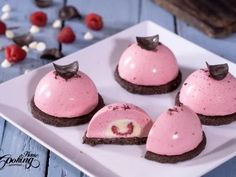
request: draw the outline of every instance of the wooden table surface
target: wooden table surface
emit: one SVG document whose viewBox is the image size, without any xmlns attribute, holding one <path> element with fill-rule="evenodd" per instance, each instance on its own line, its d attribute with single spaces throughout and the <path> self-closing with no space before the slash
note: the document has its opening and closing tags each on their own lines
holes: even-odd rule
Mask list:
<svg viewBox="0 0 236 177">
<path fill-rule="evenodd" d="M 236 34 L 224 39 L 213 39 L 208 37 L 196 29 L 189 26 L 184 22 L 176 18 L 169 13 L 157 6 L 150 0 L 67 0 L 67 4 L 76 6 L 82 14 L 86 14 L 90 12 L 96 12 L 102 16 L 106 27 L 101 31 L 93 34 L 97 37 L 92 41 L 83 41 L 83 33 L 89 30 L 82 23 L 74 20 L 66 22 L 66 25 L 69 25 L 76 31 L 77 39 L 76 43 L 72 45 L 63 45 L 63 52 L 69 54 L 94 43 L 144 20 L 151 20 L 181 36 L 203 47 L 236 63 Z M 0 156 L 4 154 L 12 154 L 12 156 L 16 156 L 27 150 L 39 154 L 40 167 L 38 168 L 27 170 L 21 167 L 7 167 L 0 171 L 0 177 L 10 176 L 19 177 L 74 177 L 83 176 L 84 174 L 39 144 L 6 121 L 0 117 Z M 6 22 L 8 26 L 18 26 L 21 28 L 16 32 L 28 32 L 31 25 L 28 19 L 31 13 L 39 9 L 34 5 L 33 0 L 0 0 L 0 7 L 8 2 L 13 9 L 11 13 L 11 18 Z M 0 83 L 8 80 L 24 73 L 25 69 L 33 69 L 48 63 L 49 62 L 39 58 L 40 54 L 34 51 L 30 51 L 26 60 L 9 68 L 0 68 Z M 236 177 L 236 157 L 229 161 L 204 176 L 205 177 Z M 48 47 L 55 47 L 59 46 L 55 38 L 57 31 L 49 25 L 35 36 L 38 40 L 46 42 Z M 49 8 L 43 9 L 48 15 L 50 24 L 57 18 L 57 13 L 63 4 L 63 0 L 54 0 L 55 5 Z M 1 36 L 0 39 L 0 45 L 6 45 L 12 42 Z M 4 58 L 3 52 L 0 52 L 0 63 Z"/>
</svg>

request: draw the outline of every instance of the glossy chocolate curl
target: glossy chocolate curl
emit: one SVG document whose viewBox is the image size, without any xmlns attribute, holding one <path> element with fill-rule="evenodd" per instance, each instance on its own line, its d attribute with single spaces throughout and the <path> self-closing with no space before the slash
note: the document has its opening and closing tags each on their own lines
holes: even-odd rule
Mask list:
<svg viewBox="0 0 236 177">
<path fill-rule="evenodd" d="M 21 46 L 27 45 L 28 46 L 33 40 L 33 36 L 29 33 L 26 34 L 14 37 L 12 40 L 18 45 Z"/>
<path fill-rule="evenodd" d="M 159 35 L 153 35 L 155 36 L 141 37 L 136 37 L 136 40 L 139 46 L 144 49 L 149 50 L 155 50 L 159 43 Z"/>
<path fill-rule="evenodd" d="M 58 65 L 54 63 L 53 64 L 56 71 L 56 74 L 67 80 L 68 79 L 73 78 L 71 77 L 77 76 L 77 74 L 79 67 L 78 61 L 74 61 L 73 63 L 66 65 Z"/>
<path fill-rule="evenodd" d="M 216 80 L 223 80 L 227 75 L 229 71 L 228 65 L 227 63 L 223 64 L 213 65 L 209 65 L 206 61 L 206 64 L 207 66 L 211 77 Z"/>
<path fill-rule="evenodd" d="M 55 60 L 56 60 L 61 58 L 65 56 L 64 55 L 61 51 L 56 48 L 50 48 L 52 49 L 48 49 L 44 50 L 43 54 L 39 57 L 42 59 Z"/>
<path fill-rule="evenodd" d="M 82 17 L 78 11 L 74 6 L 64 6 L 64 7 L 60 9 L 59 14 L 59 18 L 62 20 L 69 20 L 75 18 L 83 19 L 82 18 Z"/>
<path fill-rule="evenodd" d="M 53 4 L 53 0 L 35 0 L 35 4 L 39 7 L 41 8 L 45 8 L 51 6 Z"/>
</svg>

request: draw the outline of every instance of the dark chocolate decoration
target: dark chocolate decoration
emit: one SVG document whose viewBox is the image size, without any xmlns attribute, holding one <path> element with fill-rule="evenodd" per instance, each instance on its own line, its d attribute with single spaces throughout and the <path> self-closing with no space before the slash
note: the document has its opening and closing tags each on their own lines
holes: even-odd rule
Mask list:
<svg viewBox="0 0 236 177">
<path fill-rule="evenodd" d="M 12 39 L 17 45 L 21 46 L 28 45 L 33 41 L 33 36 L 29 33 L 24 34 L 19 36 L 17 36 Z"/>
<path fill-rule="evenodd" d="M 58 65 L 54 63 L 53 64 L 56 71 L 56 74 L 62 77 L 67 80 L 68 79 L 73 78 L 71 77 L 77 76 L 77 74 L 79 67 L 78 61 L 76 61 L 72 63 L 67 65 Z"/>
<path fill-rule="evenodd" d="M 223 64 L 214 65 L 210 65 L 206 62 L 210 75 L 213 79 L 218 80 L 223 80 L 227 75 L 229 71 L 229 68 L 227 63 Z"/>
<path fill-rule="evenodd" d="M 64 7 L 60 9 L 59 14 L 59 18 L 62 20 L 69 20 L 75 18 L 82 19 L 82 16 L 81 15 L 76 8 L 77 7 L 71 6 L 64 6 Z"/>
<path fill-rule="evenodd" d="M 49 48 L 51 49 L 46 49 L 40 57 L 41 59 L 56 60 L 61 58 L 65 56 L 64 55 L 61 51 L 56 48 Z"/>
<path fill-rule="evenodd" d="M 155 50 L 159 43 L 159 35 L 153 35 L 155 36 L 141 37 L 136 37 L 136 40 L 139 46 L 144 49 L 149 50 Z"/>
<path fill-rule="evenodd" d="M 41 8 L 45 8 L 51 6 L 53 4 L 53 0 L 35 0 L 35 4 L 39 7 Z"/>
</svg>

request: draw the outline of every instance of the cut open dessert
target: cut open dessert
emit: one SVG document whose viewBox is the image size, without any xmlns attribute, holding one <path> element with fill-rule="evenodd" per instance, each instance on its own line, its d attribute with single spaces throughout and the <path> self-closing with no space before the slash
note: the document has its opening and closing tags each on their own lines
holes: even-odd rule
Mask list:
<svg viewBox="0 0 236 177">
<path fill-rule="evenodd" d="M 161 114 L 154 124 L 149 133 L 146 146 L 147 151 L 144 158 L 155 161 L 163 163 L 175 163 L 193 158 L 199 154 L 204 150 L 206 143 L 206 138 L 204 132 L 203 132 L 201 123 L 196 113 L 194 113 L 189 107 L 182 105 L 178 105 L 180 106 L 176 106 Z"/>
<path fill-rule="evenodd" d="M 94 115 L 89 124 L 83 140 L 85 144 L 89 144 L 93 146 L 99 144 L 140 144 L 145 144 L 147 137 L 149 131 L 152 125 L 152 121 L 148 115 L 140 108 L 131 104 L 125 103 L 116 103 L 105 106 Z"/>
</svg>

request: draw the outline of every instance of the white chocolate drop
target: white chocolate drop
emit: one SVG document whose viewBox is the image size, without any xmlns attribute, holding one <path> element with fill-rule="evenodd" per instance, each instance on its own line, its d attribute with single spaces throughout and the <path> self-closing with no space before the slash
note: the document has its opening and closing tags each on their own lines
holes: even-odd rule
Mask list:
<svg viewBox="0 0 236 177">
<path fill-rule="evenodd" d="M 1 15 L 1 20 L 4 21 L 8 20 L 10 17 L 10 13 L 8 12 L 4 13 Z"/>
<path fill-rule="evenodd" d="M 14 38 L 15 35 L 14 35 L 13 31 L 9 30 L 6 30 L 5 35 L 6 37 L 10 39 Z"/>
<path fill-rule="evenodd" d="M 84 35 L 84 40 L 89 41 L 93 40 L 94 38 L 93 34 L 90 32 L 86 32 Z"/>
<path fill-rule="evenodd" d="M 52 27 L 58 29 L 56 28 L 61 28 L 62 27 L 62 23 L 61 20 L 58 19 L 54 21 L 52 25 Z"/>
<path fill-rule="evenodd" d="M 28 46 L 24 45 L 23 47 L 22 45 L 22 49 L 26 52 L 28 53 L 29 49 Z"/>
<path fill-rule="evenodd" d="M 1 9 L 3 13 L 10 12 L 11 10 L 11 6 L 9 4 L 5 4 L 2 8 L 3 9 Z"/>
<path fill-rule="evenodd" d="M 40 30 L 40 28 L 34 25 L 32 25 L 30 29 L 30 33 L 34 34 L 39 32 Z"/>
<path fill-rule="evenodd" d="M 4 68 L 6 68 L 11 67 L 12 63 L 10 63 L 7 59 L 3 59 L 5 60 L 1 63 L 1 67 Z"/>
<path fill-rule="evenodd" d="M 46 44 L 42 42 L 38 42 L 40 43 L 37 43 L 36 47 L 37 51 L 40 51 L 41 52 L 45 50 L 46 48 Z"/>
<path fill-rule="evenodd" d="M 34 41 L 29 44 L 29 48 L 34 49 L 38 48 L 37 47 L 37 44 L 39 44 L 35 41 Z"/>
</svg>

